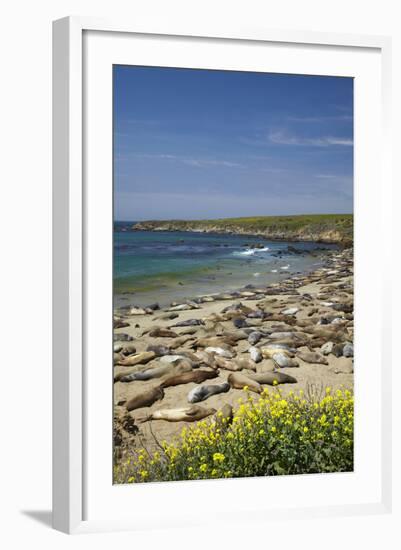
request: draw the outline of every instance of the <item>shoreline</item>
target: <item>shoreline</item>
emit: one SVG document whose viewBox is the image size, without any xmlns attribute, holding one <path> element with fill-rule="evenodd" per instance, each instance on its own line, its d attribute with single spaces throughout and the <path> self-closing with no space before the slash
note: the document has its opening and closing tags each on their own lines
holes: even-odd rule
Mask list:
<svg viewBox="0 0 401 550">
<path fill-rule="evenodd" d="M 335 389 L 343 385 L 351 389 L 353 385 L 353 358 L 331 353 L 323 355 L 322 346 L 330 341 L 329 334 L 336 340 L 340 340 L 342 346 L 353 341 L 353 260 L 351 248 L 330 252 L 324 265 L 308 273 L 297 274 L 278 282 L 258 287 L 254 285 L 225 293 L 221 292 L 212 296 L 205 295 L 170 306 L 177 311 L 169 311 L 168 307 L 159 310 L 137 311 L 133 314 L 128 308 L 115 310 L 115 321 L 128 325 L 115 329 L 115 348 L 133 345 L 136 352 L 125 357 L 138 358 L 150 345 L 169 347 L 168 355 L 187 354 L 200 357 L 197 365 L 190 361 L 191 371 L 212 369 L 201 358 L 205 348 L 195 345 L 199 338 L 221 337 L 225 334 L 244 331 L 248 333 L 260 331 L 264 334 L 256 348 L 274 341 L 270 336 L 274 331 L 293 334 L 290 339 L 296 346 L 294 356 L 299 366 L 279 368 L 268 358 L 253 365 L 257 373 L 271 369 L 296 377 L 296 383 L 279 385 L 284 394 L 301 389 L 307 392 L 312 386 L 317 391 L 327 385 Z M 156 445 L 152 430 L 159 441 L 171 441 L 179 435 L 186 422 L 175 422 L 155 421 L 139 424 L 139 419 L 158 410 L 188 407 L 187 394 L 198 385 L 192 382 L 165 389 L 164 398 L 148 406 L 127 412 L 126 402 L 134 396 L 142 395 L 161 384 L 162 378 L 155 378 L 146 381 L 138 380 L 126 383 L 117 380 L 114 384 L 114 403 L 115 407 L 114 436 L 117 459 L 130 449 L 144 446 L 152 451 Z M 211 396 L 199 405 L 219 410 L 226 402 L 236 408 L 240 397 L 246 400 L 246 391 L 231 388 L 229 392 Z M 114 364 L 114 375 L 118 377 L 133 370 L 143 371 L 165 365 L 162 354 L 133 368 Z M 250 344 L 245 337 L 230 345 L 234 355 L 233 361 L 249 357 Z M 309 352 L 316 353 L 328 364 L 311 363 L 300 358 Z M 230 372 L 220 368 L 218 376 L 206 384 L 219 384 L 226 381 Z M 231 316 L 223 312 L 240 306 L 250 309 L 251 313 Z M 176 336 L 149 336 L 156 327 L 172 331 Z M 134 340 L 127 342 L 118 341 L 123 333 Z M 236 327 L 233 322 L 244 322 L 247 326 L 243 328 Z M 298 309 L 294 314 L 282 314 L 290 308 Z M 249 375 L 253 372 L 243 368 L 240 374 Z M 266 314 L 264 318 L 256 316 L 261 310 Z M 179 322 L 189 326 L 174 327 Z M 327 334 L 323 338 L 317 334 Z"/>
<path fill-rule="evenodd" d="M 225 254 L 215 257 L 214 263 L 204 264 L 195 263 L 191 268 L 186 267 L 181 271 L 162 271 L 148 275 L 123 275 L 114 277 L 114 303 L 118 306 L 124 306 L 128 300 L 136 301 L 138 305 L 145 306 L 147 301 L 151 302 L 158 301 L 164 306 L 173 299 L 193 299 L 203 294 L 214 294 L 238 289 L 252 281 L 257 286 L 278 282 L 291 275 L 308 273 L 324 264 L 326 257 L 332 252 L 342 251 L 342 247 L 334 243 L 299 242 L 299 247 L 293 246 L 293 241 L 282 241 L 284 248 L 277 248 L 277 242 L 259 238 L 257 242 L 242 242 L 243 235 L 238 235 L 242 239 L 234 246 L 239 249 L 232 251 L 233 243 L 227 244 L 208 244 L 212 250 L 222 250 Z M 267 256 L 263 254 L 266 250 L 270 250 Z M 220 234 L 212 236 L 225 237 Z M 195 247 L 196 241 L 191 241 Z M 231 253 L 224 252 L 231 249 Z"/>
</svg>

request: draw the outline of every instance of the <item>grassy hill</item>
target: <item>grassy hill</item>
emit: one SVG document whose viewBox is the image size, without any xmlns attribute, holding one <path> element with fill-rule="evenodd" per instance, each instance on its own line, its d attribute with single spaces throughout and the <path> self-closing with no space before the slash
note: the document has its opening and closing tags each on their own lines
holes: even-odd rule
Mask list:
<svg viewBox="0 0 401 550">
<path fill-rule="evenodd" d="M 276 216 L 242 217 L 236 218 L 228 218 L 209 220 L 154 220 L 139 222 L 132 227 L 133 230 L 162 231 L 183 231 L 237 234 L 260 236 L 273 240 L 306 241 L 311 241 L 343 244 L 345 246 L 351 246 L 353 242 L 353 214 L 312 214 L 310 215 Z"/>
</svg>

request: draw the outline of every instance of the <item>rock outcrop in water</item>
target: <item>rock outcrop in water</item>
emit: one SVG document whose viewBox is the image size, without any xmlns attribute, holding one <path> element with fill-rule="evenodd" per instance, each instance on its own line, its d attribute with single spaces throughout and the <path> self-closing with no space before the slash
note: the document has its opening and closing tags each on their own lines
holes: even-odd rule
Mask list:
<svg viewBox="0 0 401 550">
<path fill-rule="evenodd" d="M 271 240 L 296 241 L 309 241 L 327 243 L 337 243 L 347 247 L 353 244 L 353 214 L 328 214 L 324 215 L 276 216 L 245 218 L 232 218 L 212 220 L 202 220 L 188 221 L 182 220 L 148 221 L 139 222 L 133 225 L 131 229 L 137 231 L 175 231 L 249 235 L 262 237 Z"/>
</svg>

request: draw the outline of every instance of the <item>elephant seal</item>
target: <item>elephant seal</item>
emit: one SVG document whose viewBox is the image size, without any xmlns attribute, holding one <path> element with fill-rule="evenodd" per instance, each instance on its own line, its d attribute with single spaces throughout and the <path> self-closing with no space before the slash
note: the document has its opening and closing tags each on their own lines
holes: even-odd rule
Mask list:
<svg viewBox="0 0 401 550">
<path fill-rule="evenodd" d="M 284 353 L 290 357 L 294 357 L 294 353 L 296 350 L 288 345 L 279 343 L 270 343 L 260 347 L 261 351 L 264 358 L 271 358 L 276 353 Z"/>
<path fill-rule="evenodd" d="M 163 399 L 164 395 L 164 390 L 159 386 L 157 386 L 147 391 L 133 397 L 127 402 L 126 407 L 128 411 L 131 411 L 140 408 L 145 407 L 149 407 L 157 401 Z"/>
<path fill-rule="evenodd" d="M 231 386 L 236 389 L 244 389 L 242 388 L 247 387 L 252 391 L 256 393 L 261 393 L 263 389 L 261 385 L 256 381 L 240 373 L 233 373 L 228 376 L 228 381 Z"/>
<path fill-rule="evenodd" d="M 318 353 L 314 352 L 302 351 L 304 352 L 299 352 L 297 353 L 297 357 L 305 362 L 310 363 L 328 365 L 328 363 L 327 359 Z"/>
<path fill-rule="evenodd" d="M 124 356 L 128 356 L 133 354 L 137 351 L 135 346 L 131 344 L 127 344 L 129 345 L 124 346 L 121 352 Z"/>
<path fill-rule="evenodd" d="M 131 336 L 125 333 L 116 333 L 118 334 L 113 334 L 113 342 L 121 342 L 126 341 L 124 342 L 132 341 L 135 339 Z"/>
<path fill-rule="evenodd" d="M 187 372 L 173 375 L 164 380 L 161 385 L 164 388 L 194 382 L 199 384 L 208 379 L 212 379 L 217 377 L 219 373 L 219 370 L 212 371 L 200 370 L 195 371 Z"/>
<path fill-rule="evenodd" d="M 243 369 L 255 371 L 256 373 L 256 364 L 251 358 L 245 357 L 241 357 L 234 360 L 238 368 L 234 370 L 243 370 Z"/>
<path fill-rule="evenodd" d="M 230 346 L 233 344 L 235 345 L 237 341 L 231 337 L 227 336 L 214 336 L 216 337 L 199 338 L 194 342 L 193 346 L 196 347 L 206 348 L 211 347 L 220 347 Z"/>
<path fill-rule="evenodd" d="M 206 323 L 201 319 L 190 319 L 182 321 L 181 321 L 171 326 L 174 327 L 183 327 L 198 326 L 203 325 Z"/>
<path fill-rule="evenodd" d="M 224 347 L 206 347 L 205 349 L 206 353 L 212 353 L 221 356 L 225 358 L 230 359 L 234 358 L 236 354 L 234 350 L 230 347 L 232 346 L 225 345 Z"/>
<path fill-rule="evenodd" d="M 196 403 L 205 400 L 211 396 L 221 393 L 227 393 L 230 389 L 230 384 L 226 382 L 222 383 L 213 385 L 201 385 L 197 386 L 191 390 L 188 394 L 187 399 L 189 403 Z"/>
<path fill-rule="evenodd" d="M 197 421 L 216 413 L 216 409 L 212 408 L 204 408 L 198 405 L 194 405 L 188 408 L 168 409 L 162 409 L 154 412 L 142 419 L 137 420 L 142 423 L 151 420 L 164 420 L 170 422 L 181 422 L 179 421 L 190 422 Z"/>
<path fill-rule="evenodd" d="M 189 335 L 183 335 L 176 338 L 171 342 L 170 343 L 170 347 L 173 349 L 180 347 L 187 342 L 193 340 L 193 336 Z"/>
<path fill-rule="evenodd" d="M 118 364 L 119 361 L 124 360 L 124 355 L 123 357 L 122 353 L 118 353 L 114 352 L 113 355 L 113 363 L 114 365 Z"/>
<path fill-rule="evenodd" d="M 216 366 L 225 370 L 232 371 L 234 372 L 242 370 L 242 367 L 237 364 L 237 363 L 233 361 L 220 356 L 215 356 L 215 364 Z"/>
<path fill-rule="evenodd" d="M 298 367 L 299 367 L 299 363 L 284 353 L 280 352 L 281 353 L 276 353 L 272 355 L 272 358 L 276 365 L 281 368 Z"/>
<path fill-rule="evenodd" d="M 248 351 L 250 355 L 251 360 L 255 362 L 256 363 L 258 363 L 262 361 L 263 357 L 261 350 L 258 348 L 253 346 L 251 347 L 250 347 Z"/>
<path fill-rule="evenodd" d="M 120 366 L 134 366 L 140 364 L 145 364 L 147 363 L 156 357 L 156 354 L 152 351 L 147 352 L 143 352 L 126 357 L 122 358 L 115 363 Z"/>
<path fill-rule="evenodd" d="M 120 381 L 125 383 L 130 382 L 137 380 L 141 381 L 145 381 L 161 377 L 166 375 L 179 374 L 188 372 L 192 370 L 192 368 L 188 362 L 182 361 L 177 365 L 171 366 L 171 364 L 167 364 L 131 373 L 121 377 Z"/>
<path fill-rule="evenodd" d="M 232 423 L 233 417 L 233 407 L 228 403 L 226 403 L 218 412 L 216 415 L 216 424 L 220 429 L 226 427 Z"/>
<path fill-rule="evenodd" d="M 284 373 L 278 372 L 266 372 L 262 373 L 249 374 L 249 378 L 253 379 L 260 384 L 274 385 L 275 381 L 278 384 L 291 383 L 295 383 L 298 381 L 293 377 Z"/>
<path fill-rule="evenodd" d="M 149 334 L 150 337 L 159 337 L 174 338 L 178 337 L 178 334 L 170 329 L 157 327 L 150 331 Z"/>
<path fill-rule="evenodd" d="M 146 351 L 150 352 L 154 352 L 158 357 L 168 355 L 170 354 L 170 348 L 166 346 L 160 345 L 149 345 L 146 350 Z"/>
<path fill-rule="evenodd" d="M 113 327 L 114 329 L 125 328 L 130 326 L 130 323 L 119 318 L 114 318 L 113 323 Z"/>
<path fill-rule="evenodd" d="M 248 341 L 252 347 L 253 346 L 256 345 L 261 339 L 263 335 L 262 334 L 262 333 L 258 331 L 254 331 L 250 333 L 248 337 Z"/>
</svg>

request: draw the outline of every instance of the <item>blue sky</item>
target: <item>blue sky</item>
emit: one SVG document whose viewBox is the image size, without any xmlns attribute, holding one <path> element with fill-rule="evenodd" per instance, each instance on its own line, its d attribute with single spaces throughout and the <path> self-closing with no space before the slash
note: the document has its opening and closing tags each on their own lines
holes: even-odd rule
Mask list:
<svg viewBox="0 0 401 550">
<path fill-rule="evenodd" d="M 353 80 L 349 78 L 124 66 L 114 66 L 114 203 L 116 220 L 175 219 L 196 219 L 241 216 L 316 213 L 347 213 L 353 211 Z"/>
</svg>

